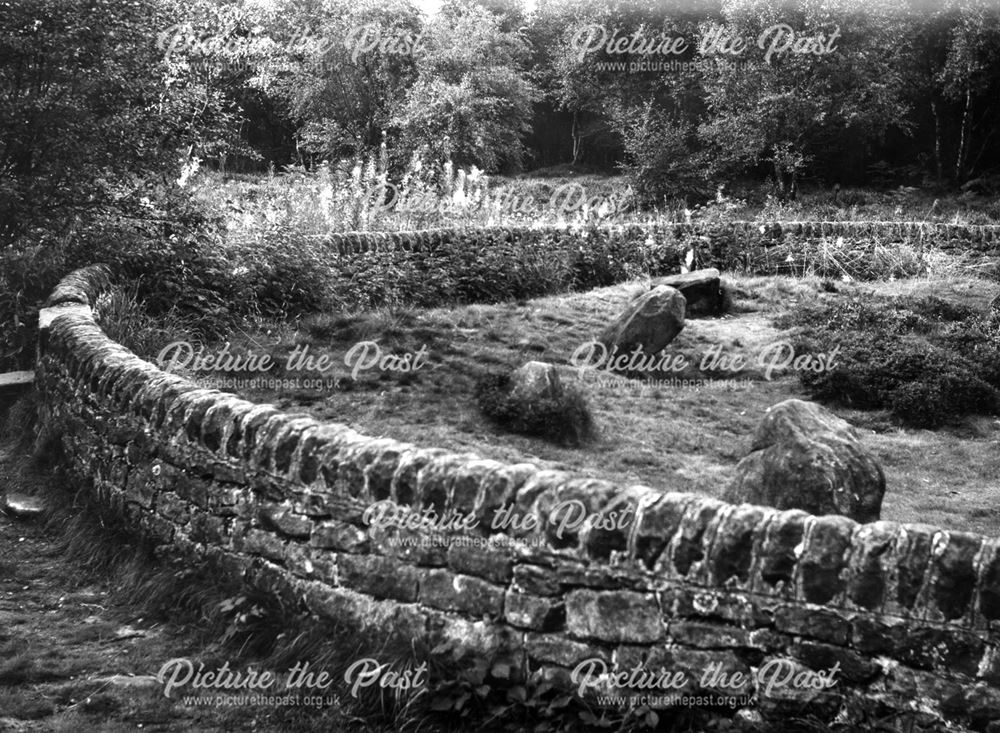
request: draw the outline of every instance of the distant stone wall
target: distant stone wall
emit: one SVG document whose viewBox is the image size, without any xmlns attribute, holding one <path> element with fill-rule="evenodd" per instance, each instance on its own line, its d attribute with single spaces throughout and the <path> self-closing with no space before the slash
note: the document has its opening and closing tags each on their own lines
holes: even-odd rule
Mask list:
<svg viewBox="0 0 1000 733">
<path fill-rule="evenodd" d="M 168 553 L 183 552 L 324 618 L 436 643 L 454 639 L 469 649 L 542 671 L 556 684 L 576 690 L 572 672 L 582 663 L 684 673 L 689 692 L 758 696 L 748 707 L 769 717 L 810 713 L 825 719 L 896 720 L 903 731 L 914 721 L 935 727 L 941 719 L 984 731 L 1000 714 L 1000 539 L 918 525 L 878 522 L 862 526 L 845 518 L 727 503 L 662 487 L 624 486 L 525 464 L 514 465 L 366 436 L 346 427 L 260 405 L 164 373 L 104 336 L 90 310 L 108 277 L 103 267 L 94 266 L 67 276 L 42 312 L 36 379 L 43 429 L 59 438 L 68 474 L 97 501 L 122 512 L 132 527 Z M 453 532 L 419 531 L 369 525 L 364 518 L 369 506 L 386 499 L 402 506 L 475 515 L 480 527 Z M 561 533 L 550 512 L 567 499 L 621 522 Z M 835 684 L 821 691 L 765 684 L 761 669 L 780 669 L 826 673 Z M 484 531 L 503 510 L 537 526 Z M 740 685 L 704 678 L 707 670 L 744 674 Z M 679 690 L 645 689 L 639 695 L 667 695 Z"/>
<path fill-rule="evenodd" d="M 920 222 L 763 222 L 734 221 L 730 222 L 713 222 L 600 225 L 597 230 L 616 236 L 639 241 L 652 237 L 656 243 L 700 241 L 711 260 L 701 263 L 728 269 L 750 250 L 774 246 L 792 237 L 795 241 L 814 243 L 839 237 L 858 242 L 874 241 L 881 244 L 932 245 L 945 249 L 959 248 L 1000 255 L 1000 225 L 960 225 Z M 440 246 L 473 237 L 478 241 L 519 241 L 557 235 L 574 230 L 565 226 L 548 225 L 528 227 L 496 227 L 477 229 L 441 229 L 398 232 L 354 232 L 333 234 L 325 240 L 328 247 L 342 255 L 376 252 L 408 251 L 412 252 L 431 251 Z"/>
</svg>

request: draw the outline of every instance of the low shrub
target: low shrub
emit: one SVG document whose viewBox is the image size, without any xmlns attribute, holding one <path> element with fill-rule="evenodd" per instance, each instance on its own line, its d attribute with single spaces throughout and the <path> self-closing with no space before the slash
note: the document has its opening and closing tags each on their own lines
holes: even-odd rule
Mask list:
<svg viewBox="0 0 1000 733">
<path fill-rule="evenodd" d="M 797 351 L 827 352 L 837 345 L 840 350 L 834 367 L 824 372 L 800 372 L 800 382 L 814 398 L 864 409 L 888 409 L 909 426 L 934 428 L 969 414 L 994 414 L 1000 411 L 1000 320 L 995 316 L 965 316 L 973 310 L 932 297 L 916 298 L 854 300 L 831 306 L 812 306 L 784 319 L 784 323 L 805 326 Z"/>
<path fill-rule="evenodd" d="M 511 432 L 540 437 L 562 445 L 580 446 L 594 435 L 594 425 L 592 415 L 581 392 L 572 385 L 565 385 L 560 399 L 546 398 L 527 400 L 512 396 L 510 375 L 498 373 L 487 373 L 477 380 L 475 398 L 481 411 L 500 427 Z"/>
<path fill-rule="evenodd" d="M 425 307 L 476 302 L 490 303 L 525 299 L 609 285 L 645 274 L 658 275 L 677 272 L 684 252 L 674 241 L 655 242 L 640 228 L 617 230 L 592 228 L 580 231 L 557 229 L 519 230 L 488 229 L 476 231 L 452 231 L 439 245 L 418 251 L 370 252 L 346 256 L 330 252 L 324 255 L 330 269 L 332 297 L 336 304 L 350 309 L 406 306 Z"/>
<path fill-rule="evenodd" d="M 65 250 L 54 243 L 43 239 L 39 244 L 25 248 L 10 248 L 0 251 L 0 372 L 28 369 L 33 365 L 37 338 L 36 324 L 40 305 L 45 301 L 61 278 L 68 272 Z"/>
<path fill-rule="evenodd" d="M 328 309 L 333 303 L 333 279 L 325 256 L 313 243 L 293 231 L 274 228 L 266 232 L 257 244 L 237 248 L 233 253 L 237 266 L 231 269 L 234 282 L 240 294 L 241 302 L 251 306 L 255 314 L 266 317 L 283 318 Z"/>
</svg>

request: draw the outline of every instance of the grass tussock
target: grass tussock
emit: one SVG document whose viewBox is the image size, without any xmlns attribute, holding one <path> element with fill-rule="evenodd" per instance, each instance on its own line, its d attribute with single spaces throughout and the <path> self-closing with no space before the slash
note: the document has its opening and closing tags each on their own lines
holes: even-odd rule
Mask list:
<svg viewBox="0 0 1000 733">
<path fill-rule="evenodd" d="M 511 432 L 543 438 L 560 445 L 580 447 L 595 436 L 596 430 L 593 417 L 583 394 L 573 385 L 563 385 L 559 394 L 543 396 L 527 399 L 511 391 L 511 376 L 503 373 L 487 373 L 480 378 L 475 388 L 475 398 L 480 410 L 500 427 Z"/>
</svg>

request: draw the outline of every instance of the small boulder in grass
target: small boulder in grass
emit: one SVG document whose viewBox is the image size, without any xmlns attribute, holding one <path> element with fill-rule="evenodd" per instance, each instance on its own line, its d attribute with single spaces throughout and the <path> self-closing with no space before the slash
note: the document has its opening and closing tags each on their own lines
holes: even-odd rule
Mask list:
<svg viewBox="0 0 1000 733">
<path fill-rule="evenodd" d="M 479 379 L 476 388 L 476 400 L 483 413 L 501 427 L 512 432 L 540 437 L 564 445 L 579 446 L 593 435 L 593 420 L 583 395 L 575 386 L 563 384 L 554 365 L 531 360 L 510 374 L 488 373 Z"/>
<path fill-rule="evenodd" d="M 861 523 L 879 521 L 885 486 L 884 474 L 876 458 L 864 448 L 854 428 L 847 422 L 815 403 L 790 398 L 769 408 L 756 431 L 750 453 L 736 466 L 736 476 L 721 498 L 731 503 L 747 503 L 768 506 L 783 510 L 800 509 L 816 515 L 839 514 Z"/>
<path fill-rule="evenodd" d="M 564 396 L 565 391 L 556 368 L 551 364 L 539 361 L 531 361 L 526 363 L 512 373 L 510 394 L 511 398 L 527 402 L 546 399 L 559 400 Z"/>
</svg>

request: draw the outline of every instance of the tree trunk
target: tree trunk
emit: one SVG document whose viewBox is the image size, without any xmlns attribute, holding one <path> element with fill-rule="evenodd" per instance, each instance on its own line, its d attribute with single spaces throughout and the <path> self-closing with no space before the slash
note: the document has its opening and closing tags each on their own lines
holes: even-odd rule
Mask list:
<svg viewBox="0 0 1000 733">
<path fill-rule="evenodd" d="M 943 167 L 941 153 L 941 140 L 940 123 L 937 105 L 936 101 L 931 101 L 931 109 L 934 121 L 934 155 L 936 171 L 936 183 L 941 186 L 943 179 Z"/>
<path fill-rule="evenodd" d="M 786 187 L 784 173 L 778 161 L 774 160 L 774 169 L 775 177 L 778 188 L 778 195 L 780 200 L 783 201 L 786 199 Z"/>
<path fill-rule="evenodd" d="M 574 110 L 573 115 L 572 128 L 571 132 L 572 138 L 572 164 L 575 165 L 577 164 L 580 152 L 580 137 L 578 133 L 578 111 Z"/>
<path fill-rule="evenodd" d="M 955 171 L 956 183 L 963 183 L 965 172 L 965 163 L 967 155 L 970 113 L 971 109 L 971 90 L 967 88 L 965 96 L 965 102 L 962 119 L 958 151 L 956 156 Z"/>
</svg>

